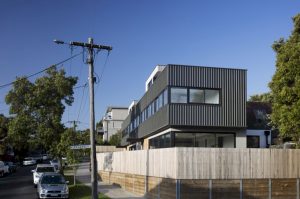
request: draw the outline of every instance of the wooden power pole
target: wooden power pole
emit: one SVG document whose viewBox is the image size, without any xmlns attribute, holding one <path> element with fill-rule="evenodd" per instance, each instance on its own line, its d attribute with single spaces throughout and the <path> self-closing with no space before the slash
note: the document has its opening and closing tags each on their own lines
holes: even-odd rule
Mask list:
<svg viewBox="0 0 300 199">
<path fill-rule="evenodd" d="M 93 43 L 93 38 L 89 38 L 88 43 L 76 42 L 70 42 L 69 45 L 74 46 L 79 46 L 87 49 L 89 53 L 89 56 L 87 62 L 89 65 L 89 89 L 90 99 L 89 97 L 90 105 L 90 133 L 91 155 L 91 174 L 92 194 L 92 199 L 98 199 L 98 191 L 97 186 L 98 188 L 97 175 L 97 163 L 96 156 L 95 135 L 95 121 L 94 100 L 94 49 L 104 50 L 111 51 L 112 47 L 111 46 L 97 45 Z M 65 44 L 65 42 L 56 40 L 54 40 L 55 43 L 60 44 Z"/>
</svg>

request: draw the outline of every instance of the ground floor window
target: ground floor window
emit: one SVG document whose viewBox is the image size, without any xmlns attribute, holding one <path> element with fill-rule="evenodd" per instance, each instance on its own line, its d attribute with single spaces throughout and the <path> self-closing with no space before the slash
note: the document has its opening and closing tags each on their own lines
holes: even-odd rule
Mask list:
<svg viewBox="0 0 300 199">
<path fill-rule="evenodd" d="M 260 148 L 260 137 L 258 136 L 249 136 L 251 135 L 247 136 L 247 148 Z"/>
<path fill-rule="evenodd" d="M 235 148 L 235 133 L 200 133 L 178 132 L 169 132 L 169 133 L 150 139 L 149 146 L 150 144 L 150 148 L 157 148 L 178 147 L 207 147 L 228 148 Z"/>
</svg>

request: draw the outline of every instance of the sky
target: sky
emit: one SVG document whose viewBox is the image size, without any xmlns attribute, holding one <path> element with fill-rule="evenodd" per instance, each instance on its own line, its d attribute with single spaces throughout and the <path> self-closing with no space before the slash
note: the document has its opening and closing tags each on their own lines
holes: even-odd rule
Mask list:
<svg viewBox="0 0 300 199">
<path fill-rule="evenodd" d="M 121 106 L 128 107 L 133 100 L 139 100 L 145 92 L 145 82 L 157 64 L 175 64 L 238 68 L 247 69 L 247 91 L 248 97 L 255 94 L 259 94 L 269 91 L 268 85 L 275 70 L 276 55 L 271 48 L 273 42 L 282 37 L 288 38 L 293 28 L 292 17 L 300 12 L 300 1 L 272 0 L 253 0 L 249 1 L 233 0 L 150 0 L 52 0 L 44 1 L 34 0 L 0 0 L 0 86 L 14 81 L 16 77 L 32 74 L 82 51 L 81 47 L 71 50 L 69 46 L 55 44 L 52 40 L 57 39 L 67 42 L 74 41 L 87 42 L 89 37 L 94 38 L 94 43 L 112 46 L 113 50 L 108 55 L 106 51 L 100 51 L 95 61 L 95 73 L 102 79 L 95 87 L 95 113 L 96 123 L 103 117 L 108 106 Z M 88 88 L 79 88 L 74 90 L 75 101 L 72 106 L 66 108 L 63 118 L 63 123 L 68 127 L 72 125 L 68 121 L 79 120 L 78 129 L 85 129 L 89 127 L 89 121 Z M 88 67 L 84 62 L 84 56 L 78 56 L 71 61 L 64 63 L 63 67 L 68 75 L 79 76 L 77 86 L 84 85 L 88 80 Z M 9 116 L 9 108 L 5 103 L 5 97 L 11 87 L 0 88 L 0 113 Z M 33 82 L 39 75 L 29 79 Z"/>
</svg>

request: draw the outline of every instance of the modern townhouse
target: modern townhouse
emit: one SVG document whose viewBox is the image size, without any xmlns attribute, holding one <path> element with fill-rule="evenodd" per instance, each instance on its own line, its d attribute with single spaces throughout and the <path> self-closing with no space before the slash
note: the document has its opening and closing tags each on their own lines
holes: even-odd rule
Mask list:
<svg viewBox="0 0 300 199">
<path fill-rule="evenodd" d="M 146 92 L 140 100 L 132 104 L 129 110 L 129 114 L 122 124 L 122 145 L 126 146 L 130 149 L 141 149 L 175 147 L 211 147 L 246 148 L 247 144 L 246 137 L 246 100 L 247 96 L 246 89 L 246 81 L 247 71 L 243 69 L 219 68 L 211 67 L 176 65 L 169 64 L 164 66 L 157 66 L 146 82 Z"/>
</svg>

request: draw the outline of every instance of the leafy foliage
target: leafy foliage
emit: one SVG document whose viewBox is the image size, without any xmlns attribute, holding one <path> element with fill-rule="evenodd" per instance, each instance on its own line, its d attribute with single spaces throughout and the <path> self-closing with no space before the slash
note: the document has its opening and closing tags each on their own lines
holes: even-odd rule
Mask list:
<svg viewBox="0 0 300 199">
<path fill-rule="evenodd" d="M 251 96 L 250 97 L 248 101 L 251 102 L 261 102 L 272 103 L 273 99 L 272 94 L 269 92 L 266 93 L 253 95 Z"/>
<path fill-rule="evenodd" d="M 8 133 L 9 138 L 15 149 L 20 150 L 34 148 L 41 146 L 55 156 L 60 155 L 60 152 L 57 147 L 61 139 L 61 135 L 64 131 L 64 126 L 60 123 L 65 109 L 65 105 L 71 105 L 74 100 L 73 95 L 73 86 L 77 83 L 77 78 L 73 77 L 67 77 L 63 70 L 58 71 L 55 67 L 52 67 L 46 71 L 46 75 L 37 79 L 34 83 L 30 82 L 27 78 L 23 77 L 16 80 L 12 88 L 6 96 L 6 103 L 10 105 L 10 114 L 14 114 L 15 116 L 9 124 Z"/>
<path fill-rule="evenodd" d="M 272 108 L 271 120 L 278 128 L 282 137 L 285 138 L 289 137 L 296 142 L 300 143 L 300 74 L 300 14 L 299 14 L 293 18 L 294 24 L 294 29 L 291 35 L 287 40 L 281 39 L 273 44 L 273 48 L 277 55 L 276 58 L 276 70 L 269 85 L 271 89 L 273 101 Z"/>
<path fill-rule="evenodd" d="M 69 164 L 73 164 L 78 163 L 78 158 L 76 158 L 76 151 L 70 149 L 70 146 L 75 145 L 78 143 L 79 143 L 79 136 L 77 136 L 77 133 L 72 129 L 67 129 L 62 133 L 59 144 L 57 146 L 57 151 L 59 152 L 58 156 L 60 157 L 64 157 L 63 156 L 67 158 Z"/>
<path fill-rule="evenodd" d="M 9 119 L 7 118 L 2 114 L 0 114 L 0 140 L 1 140 L 7 137 L 8 131 L 8 127 Z"/>
<path fill-rule="evenodd" d="M 0 114 L 0 155 L 4 154 L 4 153 L 6 146 L 5 140 L 6 140 L 8 132 L 8 127 L 9 119 L 7 118 L 2 114 Z"/>
<path fill-rule="evenodd" d="M 115 146 L 119 146 L 121 143 L 121 133 L 119 130 L 118 132 L 110 137 L 109 144 Z"/>
</svg>

